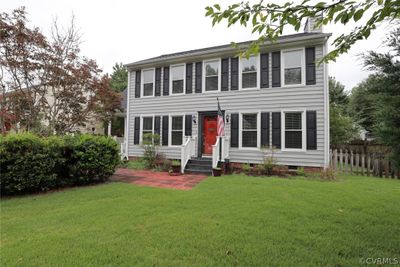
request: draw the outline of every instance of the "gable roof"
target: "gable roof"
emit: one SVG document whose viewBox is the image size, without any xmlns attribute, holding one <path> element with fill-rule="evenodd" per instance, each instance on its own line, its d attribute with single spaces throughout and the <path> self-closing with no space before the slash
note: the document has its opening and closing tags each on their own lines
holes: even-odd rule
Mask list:
<svg viewBox="0 0 400 267">
<path fill-rule="evenodd" d="M 223 45 L 210 47 L 191 50 L 163 55 L 134 62 L 124 65 L 128 68 L 140 67 L 145 65 L 157 63 L 162 63 L 182 58 L 189 57 L 203 56 L 205 55 L 217 53 L 229 53 L 236 52 L 238 48 L 235 48 L 230 44 Z M 308 40 L 313 39 L 318 39 L 328 37 L 332 35 L 330 33 L 309 32 L 305 33 L 300 33 L 288 35 L 280 36 L 276 42 L 267 41 L 261 46 L 265 46 L 273 44 L 277 44 Z M 252 41 L 244 41 L 237 44 L 239 48 L 243 48 L 251 44 Z"/>
</svg>

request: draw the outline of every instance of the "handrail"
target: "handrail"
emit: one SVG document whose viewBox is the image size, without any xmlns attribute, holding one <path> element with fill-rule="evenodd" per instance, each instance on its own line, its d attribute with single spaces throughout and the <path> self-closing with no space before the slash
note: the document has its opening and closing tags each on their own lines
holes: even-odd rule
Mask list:
<svg viewBox="0 0 400 267">
<path fill-rule="evenodd" d="M 220 141 L 221 138 L 218 136 L 217 135 L 216 142 L 213 146 L 212 144 L 212 168 L 216 168 L 218 165 L 218 164 L 220 157 L 220 149 L 219 145 Z"/>
<path fill-rule="evenodd" d="M 187 138 L 186 142 L 182 145 L 181 150 L 181 173 L 184 173 L 185 168 L 187 164 L 191 157 L 193 157 L 195 154 L 195 137 L 188 136 L 185 138 Z"/>
<path fill-rule="evenodd" d="M 125 150 L 126 150 L 126 146 L 125 142 L 121 143 L 120 144 L 120 156 L 122 161 L 125 157 L 127 157 L 127 154 Z"/>
<path fill-rule="evenodd" d="M 212 147 L 212 167 L 214 168 L 218 167 L 218 163 L 220 160 L 221 159 L 221 162 L 225 162 L 229 157 L 229 138 L 225 136 L 217 136 L 217 138 L 216 142 Z M 222 151 L 220 151 L 220 142 L 221 142 L 222 150 L 221 148 Z M 220 158 L 220 153 L 220 152 L 222 152 L 221 157 Z"/>
</svg>

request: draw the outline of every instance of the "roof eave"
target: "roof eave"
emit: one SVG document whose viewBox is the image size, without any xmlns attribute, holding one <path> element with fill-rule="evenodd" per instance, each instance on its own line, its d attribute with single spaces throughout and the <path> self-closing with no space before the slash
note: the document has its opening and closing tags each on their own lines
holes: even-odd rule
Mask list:
<svg viewBox="0 0 400 267">
<path fill-rule="evenodd" d="M 223 48 L 219 47 L 214 48 L 212 47 L 206 51 L 198 51 L 188 52 L 187 54 L 179 55 L 170 55 L 172 56 L 165 55 L 165 58 L 156 57 L 127 64 L 123 65 L 129 69 L 148 67 L 155 64 L 173 63 L 175 61 L 190 58 L 209 56 L 216 54 L 232 53 L 237 52 L 238 48 L 228 46 Z M 319 39 L 323 41 L 328 38 L 333 34 L 330 33 L 320 33 L 316 34 L 289 38 L 279 39 L 275 42 L 268 41 L 263 44 L 261 48 L 264 48 L 270 46 L 274 46 L 299 42 L 312 40 Z M 244 42 L 239 45 L 239 48 L 244 48 L 250 44 L 250 42 Z"/>
</svg>

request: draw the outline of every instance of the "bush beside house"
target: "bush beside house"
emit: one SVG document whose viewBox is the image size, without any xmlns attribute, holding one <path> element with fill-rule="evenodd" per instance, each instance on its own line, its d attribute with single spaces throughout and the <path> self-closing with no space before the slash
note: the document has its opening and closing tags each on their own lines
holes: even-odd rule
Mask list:
<svg viewBox="0 0 400 267">
<path fill-rule="evenodd" d="M 98 183 L 106 181 L 114 172 L 119 162 L 119 153 L 118 144 L 113 140 L 107 137 L 101 136 L 83 135 L 42 138 L 29 133 L 22 134 L 13 134 L 0 138 L 0 186 L 2 195 L 10 195 L 40 192 L 62 187 Z"/>
</svg>

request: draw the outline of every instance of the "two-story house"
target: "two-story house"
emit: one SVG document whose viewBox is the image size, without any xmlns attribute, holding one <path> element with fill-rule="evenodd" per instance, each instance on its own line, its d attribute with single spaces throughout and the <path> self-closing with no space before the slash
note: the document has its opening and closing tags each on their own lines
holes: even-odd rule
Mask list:
<svg viewBox="0 0 400 267">
<path fill-rule="evenodd" d="M 145 133 L 155 133 L 161 136 L 160 150 L 168 159 L 181 159 L 183 171 L 188 163 L 199 159 L 198 166 L 202 166 L 201 161 L 210 162 L 215 166 L 218 160 L 243 163 L 261 163 L 266 153 L 271 153 L 272 147 L 278 164 L 290 166 L 316 167 L 323 168 L 329 165 L 329 101 L 327 64 L 316 62 L 327 53 L 327 41 L 330 35 L 312 27 L 312 23 L 307 23 L 304 33 L 283 36 L 274 42 L 265 42 L 260 48 L 260 54 L 246 58 L 237 56 L 238 50 L 230 45 L 224 45 L 164 55 L 128 64 L 128 94 L 125 148 L 129 157 L 141 157 L 143 152 L 140 145 Z M 216 137 L 217 111 L 217 96 L 223 111 L 225 122 L 225 136 L 221 138 Z M 239 47 L 245 47 L 249 42 L 239 43 Z"/>
</svg>

